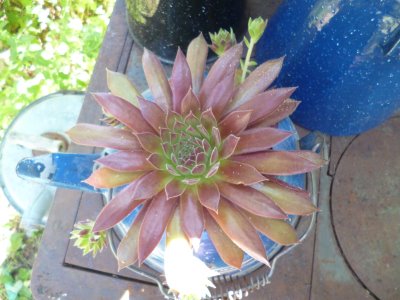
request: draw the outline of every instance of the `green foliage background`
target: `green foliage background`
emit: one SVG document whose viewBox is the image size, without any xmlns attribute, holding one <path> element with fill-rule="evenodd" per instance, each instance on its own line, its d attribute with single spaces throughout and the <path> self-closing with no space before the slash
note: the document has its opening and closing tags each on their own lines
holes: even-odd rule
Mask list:
<svg viewBox="0 0 400 300">
<path fill-rule="evenodd" d="M 98 54 L 115 0 L 0 0 L 0 143 L 5 130 L 20 109 L 42 96 L 61 90 L 85 90 L 87 86 Z M 7 227 L 11 232 L 8 253 L 8 257 L 0 267 L 0 299 L 18 300 L 33 299 L 29 288 L 32 265 L 41 234 L 39 231 L 28 237 L 18 225 L 19 221 L 12 220 Z"/>
<path fill-rule="evenodd" d="M 0 0 L 0 126 L 0 139 L 5 129 L 21 108 L 38 98 L 47 94 L 61 90 L 85 90 L 87 86 L 98 53 L 114 2 L 114 0 L 82 0 L 78 1 L 68 0 Z"/>
</svg>

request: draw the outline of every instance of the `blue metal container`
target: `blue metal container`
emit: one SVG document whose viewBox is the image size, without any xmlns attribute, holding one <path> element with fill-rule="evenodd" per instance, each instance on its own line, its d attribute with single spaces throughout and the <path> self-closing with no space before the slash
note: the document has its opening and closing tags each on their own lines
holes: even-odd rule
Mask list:
<svg viewBox="0 0 400 300">
<path fill-rule="evenodd" d="M 295 122 L 309 129 L 318 130 L 331 135 L 353 135 L 377 126 L 391 116 L 400 106 L 400 2 L 396 0 L 354 0 L 350 1 L 334 0 L 285 0 L 271 20 L 257 50 L 257 58 L 259 62 L 272 58 L 286 55 L 284 66 L 277 83 L 282 86 L 299 86 L 293 97 L 302 101 L 302 103 L 292 117 Z"/>
</svg>

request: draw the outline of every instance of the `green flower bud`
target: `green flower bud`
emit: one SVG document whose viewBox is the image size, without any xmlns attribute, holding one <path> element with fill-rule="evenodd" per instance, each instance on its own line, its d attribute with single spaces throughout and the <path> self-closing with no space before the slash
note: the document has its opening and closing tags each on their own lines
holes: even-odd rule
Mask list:
<svg viewBox="0 0 400 300">
<path fill-rule="evenodd" d="M 268 19 L 264 20 L 260 17 L 259 17 L 255 19 L 249 18 L 248 24 L 248 28 L 249 34 L 251 38 L 254 42 L 255 43 L 260 39 L 264 32 L 267 25 L 267 20 Z"/>
<path fill-rule="evenodd" d="M 218 56 L 220 56 L 227 50 L 236 44 L 236 37 L 231 27 L 229 32 L 228 31 L 224 29 L 220 29 L 218 33 L 210 33 L 210 38 L 212 43 L 210 47 Z"/>
<path fill-rule="evenodd" d="M 91 252 L 94 258 L 96 256 L 97 252 L 102 251 L 106 244 L 106 231 L 97 232 L 93 232 L 94 221 L 86 220 L 75 224 L 74 229 L 71 233 L 71 240 L 75 239 L 74 247 L 75 246 L 82 250 L 84 255 Z"/>
</svg>

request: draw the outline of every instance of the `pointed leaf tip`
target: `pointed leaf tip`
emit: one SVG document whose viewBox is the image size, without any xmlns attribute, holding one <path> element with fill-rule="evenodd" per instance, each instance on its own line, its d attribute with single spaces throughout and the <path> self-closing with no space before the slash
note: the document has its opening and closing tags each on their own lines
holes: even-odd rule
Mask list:
<svg viewBox="0 0 400 300">
<path fill-rule="evenodd" d="M 145 48 L 142 59 L 142 63 L 146 79 L 153 96 L 158 105 L 165 111 L 172 108 L 172 94 L 170 86 L 164 70 L 161 63 L 155 54 Z"/>
<path fill-rule="evenodd" d="M 136 106 L 137 106 L 137 98 L 140 94 L 138 90 L 134 84 L 130 81 L 128 77 L 124 74 L 112 71 L 106 68 L 107 82 L 108 87 L 112 94 L 125 100 Z"/>
</svg>

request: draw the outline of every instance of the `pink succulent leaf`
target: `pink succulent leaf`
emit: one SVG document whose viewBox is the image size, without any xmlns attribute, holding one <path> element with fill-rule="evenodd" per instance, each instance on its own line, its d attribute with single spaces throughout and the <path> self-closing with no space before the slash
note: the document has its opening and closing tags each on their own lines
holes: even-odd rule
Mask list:
<svg viewBox="0 0 400 300">
<path fill-rule="evenodd" d="M 173 110 L 180 113 L 181 105 L 182 101 L 185 96 L 192 85 L 191 72 L 188 64 L 186 60 L 185 56 L 182 51 L 178 48 L 170 79 L 170 84 L 172 92 L 173 100 Z"/>
<path fill-rule="evenodd" d="M 165 186 L 165 190 L 166 198 L 168 201 L 169 199 L 177 197 L 183 194 L 186 188 L 186 185 L 183 184 L 177 180 L 172 180 Z"/>
<path fill-rule="evenodd" d="M 123 124 L 134 132 L 153 132 L 152 128 L 146 121 L 143 117 L 139 109 L 132 104 L 128 102 L 109 93 L 94 93 L 93 96 L 97 103 L 102 106 L 105 111 L 113 116 Z"/>
<path fill-rule="evenodd" d="M 120 192 L 113 197 L 109 203 L 105 206 L 103 208 L 97 217 L 93 230 L 95 232 L 106 230 L 114 226 L 123 219 L 129 214 L 137 207 L 146 200 L 134 200 L 133 193 L 136 189 L 137 186 L 140 179 L 137 179 L 126 187 Z"/>
<path fill-rule="evenodd" d="M 297 108 L 300 103 L 300 101 L 290 100 L 292 99 L 286 99 L 281 105 L 272 112 L 269 114 L 263 119 L 258 122 L 255 126 L 260 127 L 264 127 L 271 126 L 276 124 L 280 121 L 291 115 Z"/>
<path fill-rule="evenodd" d="M 266 127 L 264 128 L 256 128 L 250 129 L 245 131 L 240 134 L 240 140 L 235 150 L 235 154 L 242 154 L 263 151 L 265 151 L 280 143 L 292 135 L 293 133 L 270 127 Z"/>
<path fill-rule="evenodd" d="M 308 215 L 318 210 L 313 204 L 310 199 L 309 193 L 303 190 L 291 187 L 284 182 L 276 179 L 269 179 L 271 180 L 261 183 L 255 184 L 253 187 L 268 197 L 286 213 L 288 214 L 303 215 Z"/>
<path fill-rule="evenodd" d="M 197 194 L 194 192 L 186 191 L 180 198 L 180 216 L 183 230 L 189 239 L 196 238 L 200 239 L 201 236 L 204 229 L 204 221 L 203 210 L 202 206 L 199 201 Z"/>
<path fill-rule="evenodd" d="M 219 129 L 217 127 L 213 127 L 212 130 L 212 137 L 215 145 L 218 146 L 221 144 L 221 135 Z"/>
<path fill-rule="evenodd" d="M 217 162 L 218 158 L 218 151 L 217 147 L 214 147 L 211 153 L 210 158 L 210 164 L 215 164 Z"/>
<path fill-rule="evenodd" d="M 166 123 L 167 128 L 171 129 L 173 128 L 176 121 L 177 120 L 178 120 L 182 117 L 179 114 L 173 111 L 169 110 L 167 113 L 165 120 L 165 125 Z"/>
<path fill-rule="evenodd" d="M 268 88 L 271 83 L 275 80 L 281 70 L 284 57 L 276 59 L 267 61 L 262 64 L 255 69 L 237 89 L 229 106 L 229 110 L 232 110 L 240 106 L 245 103 L 256 95 L 262 92 Z"/>
<path fill-rule="evenodd" d="M 234 89 L 234 81 L 235 73 L 233 72 L 224 78 L 218 83 L 210 94 L 205 100 L 203 104 L 203 110 L 211 108 L 213 112 L 217 119 L 219 119 L 223 113 L 226 106 L 229 101 L 232 97 Z"/>
<path fill-rule="evenodd" d="M 146 79 L 149 87 L 155 100 L 160 107 L 165 111 L 172 108 L 172 94 L 170 86 L 167 77 L 163 68 L 158 58 L 150 51 L 145 48 L 142 59 L 142 63 Z"/>
<path fill-rule="evenodd" d="M 271 151 L 259 153 L 236 155 L 231 158 L 237 161 L 243 162 L 253 166 L 258 169 L 261 173 L 269 175 L 290 175 L 306 173 L 319 168 L 326 163 L 324 162 L 318 154 L 311 151 L 297 150 L 299 151 Z"/>
<path fill-rule="evenodd" d="M 201 104 L 207 103 L 205 102 L 211 95 L 217 84 L 225 78 L 235 72 L 240 60 L 243 50 L 243 45 L 240 43 L 227 50 L 213 65 L 210 70 L 207 77 L 205 79 L 200 91 L 199 99 Z"/>
<path fill-rule="evenodd" d="M 147 152 L 136 150 L 138 151 L 119 151 L 100 158 L 96 161 L 103 166 L 116 171 L 128 171 L 132 172 L 137 171 L 147 171 L 155 169 L 147 160 L 148 153 Z"/>
<path fill-rule="evenodd" d="M 249 185 L 264 181 L 267 179 L 252 166 L 247 164 L 230 160 L 228 160 L 222 164 L 219 169 L 218 175 L 223 181 L 234 184 L 238 184 Z"/>
<path fill-rule="evenodd" d="M 288 216 L 267 196 L 251 187 L 246 186 L 229 184 L 230 183 L 219 182 L 218 185 L 219 190 L 222 196 L 231 202 L 235 204 L 243 209 L 259 216 L 277 219 L 284 219 Z"/>
<path fill-rule="evenodd" d="M 266 90 L 268 91 L 258 94 L 235 110 L 247 110 L 252 109 L 253 111 L 249 123 L 253 124 L 261 120 L 275 111 L 287 99 L 292 95 L 296 88 L 294 87 L 288 88 L 281 88 Z"/>
<path fill-rule="evenodd" d="M 148 257 L 160 241 L 163 234 L 176 208 L 178 203 L 177 199 L 170 199 L 170 201 L 166 201 L 166 197 L 164 192 L 161 192 L 152 199 L 148 208 L 140 229 L 138 247 L 138 256 L 139 264 L 142 264 L 144 260 Z"/>
<path fill-rule="evenodd" d="M 90 124 L 81 123 L 76 125 L 67 132 L 68 135 L 74 143 L 82 145 L 89 146 L 109 148 L 120 150 L 140 150 L 141 148 L 140 144 L 135 136 L 128 130 Z"/>
<path fill-rule="evenodd" d="M 215 175 L 218 171 L 220 166 L 220 162 L 218 162 L 212 166 L 209 170 L 205 177 L 206 178 L 210 178 Z"/>
<path fill-rule="evenodd" d="M 107 168 L 102 168 L 95 170 L 84 182 L 94 187 L 99 188 L 112 188 L 120 186 L 131 182 L 141 176 L 144 172 L 120 172 Z"/>
<path fill-rule="evenodd" d="M 244 253 L 223 231 L 209 214 L 210 213 L 204 212 L 205 226 L 207 233 L 221 258 L 225 263 L 238 269 L 240 269 L 243 261 Z"/>
<path fill-rule="evenodd" d="M 192 89 L 189 89 L 183 99 L 181 105 L 181 111 L 182 115 L 187 115 L 191 112 L 196 113 L 198 113 L 200 109 L 200 105 L 199 100 L 198 100 L 196 95 L 194 94 Z M 186 119 L 185 121 L 188 123 L 190 123 L 190 121 Z"/>
<path fill-rule="evenodd" d="M 151 155 L 147 157 L 147 159 L 148 163 L 152 165 L 154 168 L 159 169 L 159 170 L 164 168 L 165 166 L 165 162 L 163 157 L 162 156 L 162 155 L 156 153 L 152 153 Z"/>
<path fill-rule="evenodd" d="M 142 224 L 143 220 L 148 208 L 150 202 L 146 202 L 144 206 L 140 210 L 132 224 L 123 238 L 120 243 L 117 250 L 118 268 L 119 271 L 124 268 L 129 266 L 137 262 L 138 258 L 138 247 L 140 228 Z"/>
<path fill-rule="evenodd" d="M 211 132 L 212 128 L 216 126 L 217 126 L 217 121 L 212 111 L 212 109 L 208 109 L 204 111 L 203 111 L 201 115 L 201 122 L 207 131 L 207 132 Z"/>
<path fill-rule="evenodd" d="M 141 111 L 142 114 L 144 119 L 148 122 L 154 130 L 148 131 L 149 132 L 154 132 L 159 133 L 161 129 L 161 128 L 165 127 L 165 121 L 166 115 L 159 105 L 158 105 L 154 102 L 149 101 L 142 98 L 143 97 L 138 97 L 138 99 Z M 139 133 L 143 133 L 143 130 L 142 132 Z"/>
<path fill-rule="evenodd" d="M 206 63 L 208 51 L 208 45 L 201 32 L 198 37 L 191 41 L 188 47 L 187 54 L 187 61 L 191 71 L 192 81 L 193 90 L 194 94 L 198 95 L 203 82 Z"/>
<path fill-rule="evenodd" d="M 152 153 L 156 152 L 161 151 L 161 140 L 159 136 L 151 133 L 139 133 L 135 134 L 140 144 L 145 151 Z"/>
<path fill-rule="evenodd" d="M 230 113 L 219 123 L 219 127 L 222 138 L 224 138 L 231 134 L 235 134 L 236 135 L 242 132 L 247 126 L 251 116 L 252 112 L 251 110 L 247 110 L 245 111 L 235 111 Z"/>
<path fill-rule="evenodd" d="M 208 212 L 229 238 L 240 248 L 255 259 L 269 266 L 269 263 L 266 256 L 265 249 L 258 234 L 247 218 L 243 216 L 236 207 L 223 198 L 221 198 L 219 211 L 218 214 L 210 210 Z"/>
<path fill-rule="evenodd" d="M 232 134 L 229 135 L 229 136 L 225 138 L 223 142 L 221 151 L 220 156 L 221 154 L 222 159 L 226 159 L 233 155 L 239 142 L 240 138 Z"/>
<path fill-rule="evenodd" d="M 157 171 L 152 171 L 148 173 L 141 177 L 138 181 L 137 187 L 134 191 L 132 196 L 134 200 L 144 199 L 148 199 L 154 196 L 164 189 L 166 184 L 172 179 L 162 171 L 156 170 Z"/>
<path fill-rule="evenodd" d="M 244 212 L 250 222 L 254 227 L 256 229 L 263 234 L 273 241 L 279 244 L 284 245 L 289 245 L 294 244 L 299 242 L 296 232 L 289 223 L 283 220 L 273 219 L 260 217 L 250 213 Z"/>
<path fill-rule="evenodd" d="M 211 210 L 218 213 L 218 209 L 220 197 L 220 193 L 218 187 L 215 183 L 205 183 L 203 184 L 198 184 L 197 187 L 197 192 L 198 198 L 201 204 Z"/>
</svg>

